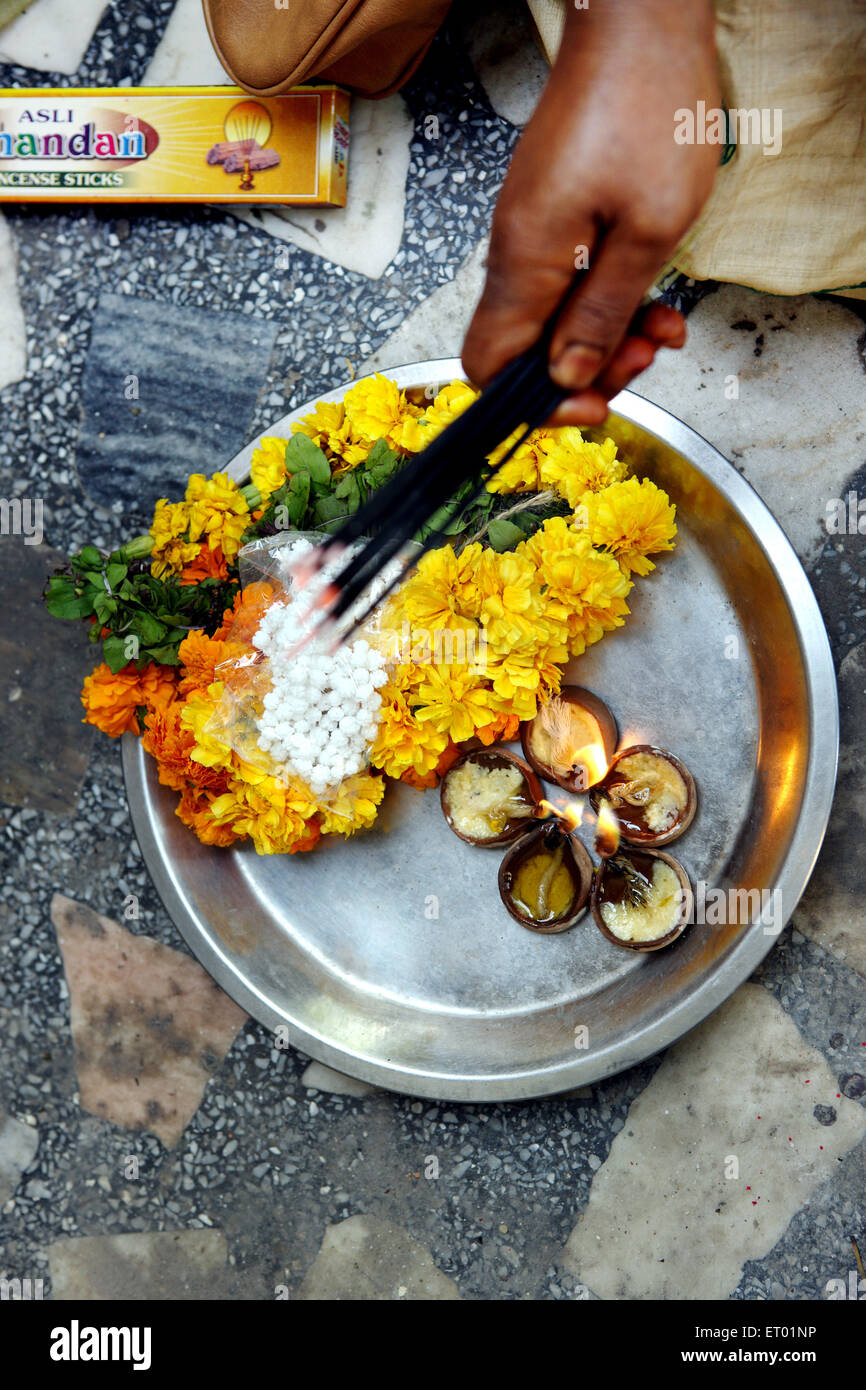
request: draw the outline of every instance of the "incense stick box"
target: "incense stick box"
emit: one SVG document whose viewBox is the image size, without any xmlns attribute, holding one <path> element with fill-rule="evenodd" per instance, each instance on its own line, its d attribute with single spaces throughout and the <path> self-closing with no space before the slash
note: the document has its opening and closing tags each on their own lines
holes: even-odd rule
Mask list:
<svg viewBox="0 0 866 1390">
<path fill-rule="evenodd" d="M 337 86 L 299 86 L 278 97 L 252 98 L 237 87 L 0 89 L 0 201 L 277 203 L 344 206 L 345 202 L 349 129 L 349 94 Z"/>
</svg>

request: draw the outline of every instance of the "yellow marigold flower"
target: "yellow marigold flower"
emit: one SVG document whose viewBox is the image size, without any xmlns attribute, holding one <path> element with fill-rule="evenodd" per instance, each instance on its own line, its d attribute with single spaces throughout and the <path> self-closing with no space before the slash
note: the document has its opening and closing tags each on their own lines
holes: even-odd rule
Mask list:
<svg viewBox="0 0 866 1390">
<path fill-rule="evenodd" d="M 518 547 L 536 565 L 545 589 L 547 617 L 562 623 L 567 630 L 572 653 L 578 655 L 589 645 L 600 639 L 604 632 L 622 625 L 629 611 L 626 598 L 632 584 L 611 556 L 593 548 L 589 534 L 571 527 L 563 517 L 548 519 L 538 532 Z"/>
<path fill-rule="evenodd" d="M 360 830 L 368 829 L 375 821 L 385 788 L 384 779 L 374 774 L 362 772 L 344 779 L 332 801 L 321 808 L 322 820 L 322 834 L 335 833 L 347 837 Z"/>
<path fill-rule="evenodd" d="M 423 433 L 424 442 L 428 443 L 477 399 L 479 392 L 463 381 L 455 380 L 442 388 L 428 407 L 424 410 L 419 423 Z"/>
<path fill-rule="evenodd" d="M 476 729 L 492 722 L 496 716 L 505 711 L 505 704 L 486 681 L 458 668 L 424 667 L 424 678 L 411 698 L 418 721 L 423 724 L 429 723 L 441 733 L 446 734 L 456 742 L 461 742 L 473 736 Z"/>
<path fill-rule="evenodd" d="M 186 493 L 186 501 L 189 505 L 191 540 L 198 540 L 205 535 L 211 547 L 220 546 L 227 561 L 232 562 L 240 547 L 240 538 L 249 525 L 249 507 L 236 483 L 225 473 L 216 472 L 209 480 L 202 474 L 190 475 Z"/>
<path fill-rule="evenodd" d="M 269 496 L 282 485 L 286 478 L 285 462 L 286 438 L 269 436 L 262 438 L 260 446 L 254 450 L 251 462 L 251 480 L 261 495 L 263 505 L 267 503 Z"/>
<path fill-rule="evenodd" d="M 367 458 L 371 443 L 353 437 L 343 403 L 319 402 L 311 414 L 292 424 L 292 433 L 305 433 L 339 465 L 334 471 L 341 471 L 346 467 L 353 467 Z"/>
<path fill-rule="evenodd" d="M 542 441 L 555 437 L 557 431 L 541 428 L 535 430 L 518 448 L 512 458 L 500 467 L 487 484 L 487 491 L 503 494 L 515 492 L 540 491 L 546 487 L 540 472 L 542 462 L 545 457 L 541 449 Z M 506 453 L 520 433 L 519 428 L 488 457 L 493 464 Z"/>
<path fill-rule="evenodd" d="M 508 648 L 527 639 L 532 639 L 538 631 L 538 624 L 543 615 L 543 599 L 535 566 L 529 557 L 516 551 L 500 554 L 488 548 L 483 554 L 479 577 L 479 585 L 482 595 L 480 619 L 488 634 L 488 640 L 497 648 Z"/>
<path fill-rule="evenodd" d="M 586 491 L 595 492 L 625 477 L 627 465 L 618 459 L 615 441 L 607 437 L 602 445 L 584 440 L 578 427 L 562 427 L 539 441 L 538 448 L 540 455 L 540 480 L 545 487 L 552 488 L 573 507 L 577 506 Z"/>
<path fill-rule="evenodd" d="M 344 399 L 345 414 L 354 439 L 366 442 L 369 447 L 382 437 L 395 448 L 403 448 L 403 435 L 407 420 L 414 422 L 414 417 L 404 395 L 393 381 L 376 373 L 372 379 L 360 381 L 349 390 Z"/>
<path fill-rule="evenodd" d="M 395 779 L 400 778 L 405 771 L 411 770 L 419 776 L 425 776 L 435 769 L 440 758 L 448 744 L 448 736 L 429 724 L 420 724 L 409 705 L 407 697 L 411 690 L 412 666 L 401 666 L 397 671 L 391 681 L 381 689 L 382 704 L 377 732 L 370 756 L 371 764 Z"/>
<path fill-rule="evenodd" d="M 190 510 L 185 502 L 172 503 L 165 499 L 158 499 L 150 531 L 153 542 L 151 553 L 151 574 L 157 578 L 180 573 L 187 564 L 196 558 L 201 547 L 200 542 L 189 540 Z"/>
<path fill-rule="evenodd" d="M 211 814 L 216 824 L 230 827 L 236 835 L 250 836 L 258 854 L 290 853 L 313 848 L 321 833 L 321 824 L 309 793 L 301 783 L 284 784 L 267 775 L 256 785 L 234 780 L 225 794 L 214 798 L 211 804 Z"/>
<path fill-rule="evenodd" d="M 233 757 L 231 748 L 220 740 L 207 733 L 206 729 L 222 696 L 224 687 L 222 681 L 215 681 L 205 690 L 197 690 L 186 698 L 181 715 L 182 725 L 191 731 L 194 741 L 189 753 L 190 758 L 206 767 L 233 770 Z"/>
<path fill-rule="evenodd" d="M 468 631 L 477 628 L 476 618 L 480 611 L 480 596 L 477 584 L 477 569 L 484 549 L 479 543 L 467 546 L 458 557 L 450 545 L 429 551 L 422 557 L 416 570 L 399 592 L 394 613 L 388 619 L 396 626 L 402 618 L 409 620 L 410 628 L 418 627 L 431 631 L 443 628 Z"/>
<path fill-rule="evenodd" d="M 615 557 L 624 572 L 645 575 L 656 567 L 647 554 L 673 550 L 677 531 L 675 520 L 676 508 L 665 492 L 649 479 L 631 479 L 615 483 L 598 493 L 588 493 L 581 499 L 580 512 L 593 545 L 603 548 Z"/>
</svg>

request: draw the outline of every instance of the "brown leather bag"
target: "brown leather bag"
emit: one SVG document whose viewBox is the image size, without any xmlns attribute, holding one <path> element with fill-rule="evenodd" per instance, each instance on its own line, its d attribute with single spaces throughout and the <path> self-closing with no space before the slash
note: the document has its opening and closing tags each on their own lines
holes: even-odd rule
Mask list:
<svg viewBox="0 0 866 1390">
<path fill-rule="evenodd" d="M 217 55 L 233 81 L 257 96 L 276 95 L 310 78 L 336 82 L 370 97 L 385 97 L 402 85 L 415 71 L 447 13 L 452 0 L 288 0 L 286 7 L 278 7 L 280 0 L 203 0 L 206 23 Z"/>
</svg>

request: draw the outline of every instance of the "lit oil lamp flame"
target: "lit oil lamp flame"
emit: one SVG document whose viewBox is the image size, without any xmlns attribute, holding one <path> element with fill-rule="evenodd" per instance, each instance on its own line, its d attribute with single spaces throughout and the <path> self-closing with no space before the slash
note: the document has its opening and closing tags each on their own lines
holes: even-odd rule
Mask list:
<svg viewBox="0 0 866 1390">
<path fill-rule="evenodd" d="M 587 790 L 603 779 L 607 772 L 609 764 L 602 743 L 592 742 L 574 750 L 571 756 L 571 765 L 578 770 L 579 779 L 583 790 Z"/>
<path fill-rule="evenodd" d="M 558 807 L 543 797 L 538 804 L 538 816 L 543 819 L 555 819 L 560 822 L 560 827 L 565 833 L 570 834 L 574 832 L 580 824 L 582 819 L 582 808 L 579 802 L 564 802 L 562 806 Z"/>
<path fill-rule="evenodd" d="M 600 857 L 605 859 L 610 858 L 617 853 L 620 843 L 620 830 L 619 819 L 607 800 L 603 800 L 598 811 L 595 841 L 595 848 Z"/>
</svg>

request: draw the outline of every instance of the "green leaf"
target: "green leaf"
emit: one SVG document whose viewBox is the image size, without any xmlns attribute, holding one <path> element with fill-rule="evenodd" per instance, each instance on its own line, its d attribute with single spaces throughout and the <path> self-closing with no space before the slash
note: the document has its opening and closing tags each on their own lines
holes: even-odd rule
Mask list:
<svg viewBox="0 0 866 1390">
<path fill-rule="evenodd" d="M 300 527 L 307 510 L 310 495 L 311 475 L 306 470 L 302 470 L 292 476 L 289 489 L 288 508 L 289 518 L 293 526 Z"/>
<path fill-rule="evenodd" d="M 319 525 L 341 519 L 345 516 L 347 508 L 345 504 L 335 496 L 330 495 L 317 499 L 314 510 L 314 518 Z"/>
<path fill-rule="evenodd" d="M 111 590 L 116 591 L 127 575 L 127 566 L 121 563 L 109 563 L 106 568 L 105 573 L 106 578 Z"/>
<path fill-rule="evenodd" d="M 488 542 L 493 549 L 499 552 L 505 552 L 524 539 L 524 533 L 521 528 L 508 519 L 494 518 L 490 523 L 487 535 Z"/>
<path fill-rule="evenodd" d="M 154 661 L 161 665 L 170 665 L 175 666 L 180 664 L 180 661 L 176 645 L 164 645 L 162 646 L 149 648 L 147 655 Z"/>
<path fill-rule="evenodd" d="M 354 472 L 350 472 L 342 478 L 334 490 L 334 496 L 345 501 L 345 510 L 352 514 L 357 511 L 361 503 L 361 496 L 358 478 Z"/>
<path fill-rule="evenodd" d="M 61 619 L 80 619 L 90 616 L 93 612 L 93 603 L 89 596 L 76 596 L 71 586 L 64 592 L 59 591 L 46 597 L 46 607 L 51 615 Z"/>
<path fill-rule="evenodd" d="M 139 616 L 133 625 L 133 630 L 138 636 L 142 646 L 149 646 L 163 641 L 166 633 L 166 625 L 149 614 L 145 613 Z"/>
<path fill-rule="evenodd" d="M 126 653 L 126 638 L 112 634 L 103 642 L 103 657 L 111 672 L 115 674 L 128 664 L 129 658 Z"/>
<path fill-rule="evenodd" d="M 94 600 L 93 607 L 99 625 L 104 626 L 108 625 L 117 610 L 118 605 L 116 600 L 106 593 L 99 596 Z"/>
<path fill-rule="evenodd" d="M 285 462 L 287 473 L 293 475 L 300 470 L 306 470 L 314 482 L 328 483 L 331 476 L 330 464 L 324 452 L 305 434 L 298 433 L 292 435 L 286 446 Z"/>
</svg>

